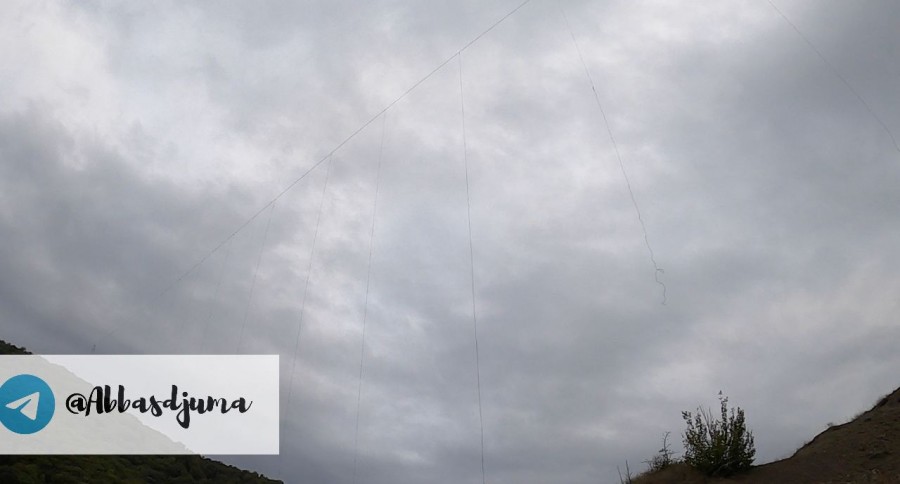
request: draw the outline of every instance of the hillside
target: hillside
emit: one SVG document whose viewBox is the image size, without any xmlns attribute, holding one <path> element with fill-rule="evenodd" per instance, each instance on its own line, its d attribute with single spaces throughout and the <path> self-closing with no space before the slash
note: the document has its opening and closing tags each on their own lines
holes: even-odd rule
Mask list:
<svg viewBox="0 0 900 484">
<path fill-rule="evenodd" d="M 229 465 L 200 456 L 0 456 L 0 483 L 7 484 L 79 484 L 89 482 L 120 483 L 176 483 L 191 484 L 196 483 L 253 484 L 282 482 L 266 478 L 255 472 L 245 471 Z M 25 349 L 0 340 L 0 354 L 29 354 Z"/>
<path fill-rule="evenodd" d="M 845 424 L 832 426 L 818 435 L 788 458 L 755 467 L 745 474 L 728 479 L 713 479 L 702 476 L 682 464 L 673 466 L 655 474 L 642 476 L 633 480 L 634 484 L 665 484 L 686 483 L 721 484 L 732 483 L 753 484 L 776 483 L 817 484 L 900 483 L 900 387 L 892 393 L 879 400 L 874 407 Z"/>
</svg>

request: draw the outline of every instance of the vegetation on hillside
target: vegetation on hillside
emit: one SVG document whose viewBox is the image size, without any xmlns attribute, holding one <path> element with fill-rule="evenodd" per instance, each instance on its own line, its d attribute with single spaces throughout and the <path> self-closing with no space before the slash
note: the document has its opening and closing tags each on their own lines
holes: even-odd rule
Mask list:
<svg viewBox="0 0 900 484">
<path fill-rule="evenodd" d="M 731 477 L 711 477 L 689 465 L 683 459 L 679 461 L 671 459 L 669 465 L 653 471 L 649 470 L 637 477 L 623 476 L 622 482 L 633 484 L 727 484 L 731 483 L 754 484 L 788 483 L 797 484 L 900 484 L 900 388 L 883 397 L 869 410 L 861 413 L 848 422 L 840 425 L 829 424 L 826 429 L 800 448 L 789 458 L 751 467 Z M 737 411 L 734 415 L 737 424 Z M 693 415 L 691 421 L 696 422 Z"/>
<path fill-rule="evenodd" d="M 721 418 L 715 418 L 710 410 L 698 409 L 696 415 L 689 412 L 681 412 L 687 426 L 684 435 L 684 463 L 709 476 L 729 476 L 749 469 L 756 454 L 752 432 L 746 428 L 744 412 L 741 408 L 733 409 L 729 415 L 727 405 L 728 399 L 719 393 Z"/>
</svg>

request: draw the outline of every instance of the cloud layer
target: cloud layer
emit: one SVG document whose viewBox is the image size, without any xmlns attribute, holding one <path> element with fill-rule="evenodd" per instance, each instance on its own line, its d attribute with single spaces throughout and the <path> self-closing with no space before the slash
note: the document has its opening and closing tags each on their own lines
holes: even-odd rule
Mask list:
<svg viewBox="0 0 900 484">
<path fill-rule="evenodd" d="M 0 318 L 4 338 L 43 353 L 280 353 L 282 360 L 283 456 L 231 460 L 293 482 L 352 482 L 355 456 L 363 482 L 481 482 L 481 450 L 470 267 L 465 152 L 468 170 L 486 472 L 489 482 L 614 482 L 617 465 L 648 459 L 665 431 L 681 431 L 680 411 L 713 404 L 720 389 L 746 410 L 762 462 L 785 456 L 831 421 L 846 419 L 898 385 L 897 322 L 900 168 L 892 133 L 900 129 L 894 2 L 776 2 L 812 47 L 768 3 L 570 2 L 561 3 L 597 89 L 667 290 L 665 306 L 625 179 L 559 5 L 534 0 L 442 67 L 266 209 L 260 209 L 413 84 L 516 6 L 516 2 L 295 2 L 126 5 L 7 2 L 0 11 L 0 225 Z M 362 386 L 358 387 L 364 319 L 365 337 Z M 459 86 L 465 99 L 465 140 Z"/>
</svg>

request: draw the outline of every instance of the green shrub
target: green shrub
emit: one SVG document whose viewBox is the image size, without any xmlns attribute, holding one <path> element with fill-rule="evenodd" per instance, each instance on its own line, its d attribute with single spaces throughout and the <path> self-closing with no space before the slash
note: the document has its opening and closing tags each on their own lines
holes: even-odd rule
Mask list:
<svg viewBox="0 0 900 484">
<path fill-rule="evenodd" d="M 722 396 L 720 391 L 721 419 L 715 419 L 711 411 L 698 408 L 696 415 L 689 412 L 681 412 L 687 426 L 683 436 L 685 449 L 684 460 L 687 464 L 709 476 L 727 476 L 748 469 L 754 460 L 755 452 L 753 434 L 746 428 L 744 412 L 739 407 L 729 413 L 727 407 L 728 398 Z"/>
</svg>

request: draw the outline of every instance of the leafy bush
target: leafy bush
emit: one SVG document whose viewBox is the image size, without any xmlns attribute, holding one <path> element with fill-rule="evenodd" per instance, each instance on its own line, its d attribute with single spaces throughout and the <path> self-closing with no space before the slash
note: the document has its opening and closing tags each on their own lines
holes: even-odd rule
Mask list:
<svg viewBox="0 0 900 484">
<path fill-rule="evenodd" d="M 689 465 L 709 476 L 728 476 L 747 469 L 751 466 L 755 456 L 754 438 L 751 431 L 746 429 L 744 411 L 738 407 L 736 411 L 733 409 L 728 413 L 727 405 L 728 399 L 719 392 L 719 397 L 721 408 L 721 419 L 715 419 L 711 411 L 698 408 L 696 415 L 689 412 L 681 412 L 687 426 L 684 435 L 684 461 Z"/>
</svg>

